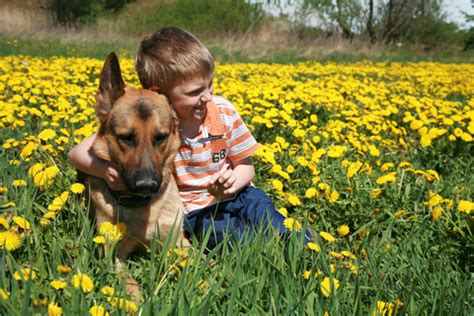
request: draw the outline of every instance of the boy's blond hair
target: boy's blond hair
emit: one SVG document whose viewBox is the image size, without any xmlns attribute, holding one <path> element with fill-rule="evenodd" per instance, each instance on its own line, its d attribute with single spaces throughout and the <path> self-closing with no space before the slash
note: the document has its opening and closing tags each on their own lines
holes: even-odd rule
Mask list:
<svg viewBox="0 0 474 316">
<path fill-rule="evenodd" d="M 214 61 L 208 49 L 192 34 L 184 30 L 174 27 L 164 27 L 152 33 L 145 36 L 140 43 L 135 61 L 135 66 L 140 81 L 144 89 L 158 88 L 160 92 L 165 93 L 171 88 L 177 85 L 193 79 L 197 77 L 205 77 L 211 75 L 214 69 Z"/>
</svg>

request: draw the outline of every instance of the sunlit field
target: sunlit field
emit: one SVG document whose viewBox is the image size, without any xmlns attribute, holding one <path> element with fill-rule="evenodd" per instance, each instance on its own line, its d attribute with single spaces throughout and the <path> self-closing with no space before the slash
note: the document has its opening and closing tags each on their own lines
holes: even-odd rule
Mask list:
<svg viewBox="0 0 474 316">
<path fill-rule="evenodd" d="M 254 243 L 205 255 L 199 244 L 188 255 L 179 249 L 171 249 L 165 244 L 133 257 L 128 261 L 128 270 L 142 286 L 142 300 L 136 303 L 124 291 L 124 280 L 114 273 L 112 254 L 104 255 L 104 247 L 113 248 L 127 228 L 111 226 L 96 231 L 93 221 L 88 217 L 88 205 L 83 186 L 76 181 L 76 172 L 67 162 L 67 151 L 98 128 L 94 106 L 102 60 L 79 58 L 13 56 L 0 58 L 0 133 L 1 137 L 0 220 L 0 315 L 47 314 L 51 315 L 198 314 L 272 314 L 358 315 L 431 314 L 472 315 L 474 305 L 472 288 L 474 204 L 474 65 L 429 63 L 298 63 L 286 65 L 254 64 L 217 64 L 215 91 L 233 102 L 260 144 L 260 149 L 254 157 L 257 173 L 255 184 L 270 195 L 280 211 L 288 216 L 284 224 L 296 232 L 306 226 L 312 231 L 313 241 L 304 247 L 297 234 L 284 240 L 273 234 L 262 235 Z M 138 88 L 132 60 L 124 59 L 121 63 L 125 81 Z"/>
</svg>

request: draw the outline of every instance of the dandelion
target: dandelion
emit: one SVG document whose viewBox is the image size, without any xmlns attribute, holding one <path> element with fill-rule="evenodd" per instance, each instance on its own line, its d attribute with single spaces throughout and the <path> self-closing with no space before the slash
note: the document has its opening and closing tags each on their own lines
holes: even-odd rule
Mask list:
<svg viewBox="0 0 474 316">
<path fill-rule="evenodd" d="M 50 302 L 48 306 L 48 316 L 60 316 L 63 314 L 63 310 L 60 306 L 53 302 Z"/>
<path fill-rule="evenodd" d="M 15 250 L 19 248 L 21 244 L 21 239 L 19 235 L 15 232 L 11 231 L 2 231 L 4 232 L 0 232 L 0 249 L 5 249 L 10 252 Z"/>
<path fill-rule="evenodd" d="M 94 287 L 94 284 L 92 280 L 88 275 L 82 273 L 78 273 L 73 276 L 72 280 L 72 284 L 74 288 L 81 288 L 84 293 L 88 293 L 92 291 Z"/>
<path fill-rule="evenodd" d="M 53 289 L 58 290 L 63 289 L 67 286 L 67 282 L 60 280 L 54 280 L 50 282 L 50 285 Z"/>
<path fill-rule="evenodd" d="M 287 198 L 289 203 L 293 206 L 298 206 L 302 205 L 302 203 L 300 199 L 295 194 L 291 193 L 287 193 Z"/>
<path fill-rule="evenodd" d="M 50 129 L 46 129 L 42 131 L 38 134 L 37 138 L 43 141 L 48 141 L 56 137 L 56 133 L 54 130 Z"/>
<path fill-rule="evenodd" d="M 337 230 L 337 231 L 339 235 L 339 236 L 343 237 L 348 235 L 350 230 L 348 226 L 346 225 L 341 225 Z"/>
<path fill-rule="evenodd" d="M 321 282 L 320 286 L 322 294 L 326 297 L 328 297 L 333 293 L 339 288 L 340 284 L 338 280 L 334 278 L 330 279 L 329 277 L 325 277 Z"/>
<path fill-rule="evenodd" d="M 0 194 L 4 194 L 8 192 L 8 188 L 1 186 L 0 187 Z"/>
<path fill-rule="evenodd" d="M 288 216 L 288 210 L 284 207 L 280 208 L 277 210 L 283 215 L 286 217 Z"/>
<path fill-rule="evenodd" d="M 75 194 L 80 194 L 84 192 L 85 188 L 85 186 L 81 183 L 75 183 L 70 186 L 70 191 Z"/>
<path fill-rule="evenodd" d="M 432 220 L 433 221 L 438 221 L 440 218 L 442 214 L 442 208 L 438 206 L 439 207 L 434 207 L 431 214 Z"/>
<path fill-rule="evenodd" d="M 0 226 L 3 226 L 5 230 L 6 229 L 9 229 L 9 224 L 6 218 L 2 216 L 0 216 Z"/>
<path fill-rule="evenodd" d="M 0 289 L 0 297 L 4 300 L 8 300 L 9 296 L 10 296 L 10 292 L 7 291 L 1 288 Z"/>
<path fill-rule="evenodd" d="M 14 216 L 12 219 L 14 223 L 20 227 L 21 229 L 25 230 L 29 230 L 31 229 L 31 225 L 30 225 L 29 221 L 24 218 L 20 216 Z"/>
<path fill-rule="evenodd" d="M 114 295 L 114 288 L 109 286 L 106 286 L 102 287 L 101 291 L 104 295 L 109 296 L 110 296 L 110 297 Z"/>
<path fill-rule="evenodd" d="M 30 177 L 34 177 L 37 174 L 44 169 L 44 164 L 40 163 L 36 163 L 28 169 L 28 174 Z"/>
<path fill-rule="evenodd" d="M 436 194 L 432 192 L 429 193 L 430 197 L 429 200 L 424 203 L 425 205 L 429 207 L 433 207 L 438 205 L 442 203 L 443 201 L 443 197 L 438 194 Z"/>
<path fill-rule="evenodd" d="M 309 249 L 316 252 L 320 252 L 321 250 L 320 246 L 316 243 L 312 242 L 308 242 L 307 245 Z"/>
<path fill-rule="evenodd" d="M 288 229 L 294 231 L 300 231 L 302 227 L 302 226 L 296 219 L 292 218 L 285 218 L 283 222 L 283 225 Z"/>
<path fill-rule="evenodd" d="M 317 195 L 317 191 L 316 189 L 311 187 L 312 188 L 307 189 L 305 193 L 305 197 L 308 198 L 312 198 L 316 196 Z"/>
<path fill-rule="evenodd" d="M 36 279 L 36 272 L 29 268 L 21 268 L 20 271 L 15 271 L 14 275 L 14 279 L 17 280 L 22 280 L 27 281 L 31 279 L 32 280 Z"/>
<path fill-rule="evenodd" d="M 25 180 L 21 179 L 17 179 L 12 181 L 12 186 L 17 187 L 24 187 L 28 184 L 27 183 Z"/>
<path fill-rule="evenodd" d="M 105 222 L 100 225 L 99 229 L 99 233 L 103 235 L 108 241 L 114 242 L 119 240 L 122 236 L 122 234 L 118 226 L 113 224 L 109 222 Z"/>
<path fill-rule="evenodd" d="M 66 265 L 58 265 L 56 268 L 57 272 L 61 273 L 62 274 L 67 274 L 71 272 L 72 270 L 72 268 Z"/>
<path fill-rule="evenodd" d="M 371 198 L 374 199 L 378 198 L 381 193 L 382 193 L 382 189 L 378 188 L 374 188 L 376 189 L 372 189 L 372 191 L 370 195 Z"/>
<path fill-rule="evenodd" d="M 339 158 L 343 156 L 347 149 L 347 147 L 346 146 L 334 145 L 327 150 L 327 156 L 331 158 Z"/>
<path fill-rule="evenodd" d="M 322 232 L 319 232 L 319 235 L 325 240 L 329 242 L 334 242 L 337 240 L 329 233 L 324 231 L 320 231 Z"/>
<path fill-rule="evenodd" d="M 474 202 L 466 200 L 460 200 L 458 206 L 458 210 L 461 212 L 465 212 L 463 213 L 470 214 L 474 209 Z"/>
<path fill-rule="evenodd" d="M 396 182 L 396 172 L 391 172 L 387 174 L 378 178 L 376 181 L 377 184 L 382 185 L 388 183 L 392 183 Z"/>
<path fill-rule="evenodd" d="M 392 303 L 390 303 L 379 300 L 376 304 L 376 310 L 374 310 L 373 316 L 391 316 L 393 312 L 394 308 L 394 304 Z"/>
<path fill-rule="evenodd" d="M 90 316 L 108 316 L 110 315 L 103 306 L 97 305 L 93 305 L 89 310 L 89 312 Z"/>
</svg>

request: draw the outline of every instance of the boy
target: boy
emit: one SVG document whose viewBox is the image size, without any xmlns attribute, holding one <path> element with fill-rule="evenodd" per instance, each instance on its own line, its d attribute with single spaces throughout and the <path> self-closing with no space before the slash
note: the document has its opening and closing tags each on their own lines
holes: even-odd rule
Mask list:
<svg viewBox="0 0 474 316">
<path fill-rule="evenodd" d="M 284 216 L 277 211 L 268 197 L 260 190 L 251 185 L 255 170 L 250 157 L 258 148 L 258 144 L 240 117 L 234 106 L 224 98 L 213 95 L 213 81 L 214 61 L 208 49 L 192 34 L 175 27 L 164 27 L 153 33 L 144 37 L 140 44 L 135 61 L 135 66 L 143 88 L 153 90 L 166 95 L 178 116 L 181 145 L 175 160 L 175 169 L 174 174 L 185 209 L 184 231 L 201 239 L 206 231 L 212 227 L 213 231 L 207 244 L 208 251 L 224 240 L 223 234 L 227 233 L 237 240 L 242 240 L 258 226 L 271 224 L 281 233 L 289 233 L 283 224 Z M 84 172 L 104 179 L 112 190 L 126 190 L 115 167 L 94 155 L 90 149 L 96 135 L 93 135 L 69 151 L 69 160 L 76 168 Z M 305 234 L 305 244 L 311 237 Z"/>
</svg>

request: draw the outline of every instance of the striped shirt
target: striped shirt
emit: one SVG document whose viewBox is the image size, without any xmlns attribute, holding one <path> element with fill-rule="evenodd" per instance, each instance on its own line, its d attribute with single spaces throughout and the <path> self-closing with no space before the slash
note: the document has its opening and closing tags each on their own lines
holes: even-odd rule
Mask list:
<svg viewBox="0 0 474 316">
<path fill-rule="evenodd" d="M 198 134 L 195 138 L 191 139 L 180 134 L 181 144 L 174 162 L 175 168 L 175 178 L 177 182 L 181 199 L 184 204 L 186 214 L 192 211 L 216 204 L 218 200 L 208 192 L 207 186 L 212 175 L 224 169 L 231 168 L 237 162 L 252 155 L 258 148 L 258 144 L 239 115 L 233 104 L 221 97 L 213 96 L 212 101 L 207 104 L 207 112 Z"/>
</svg>

